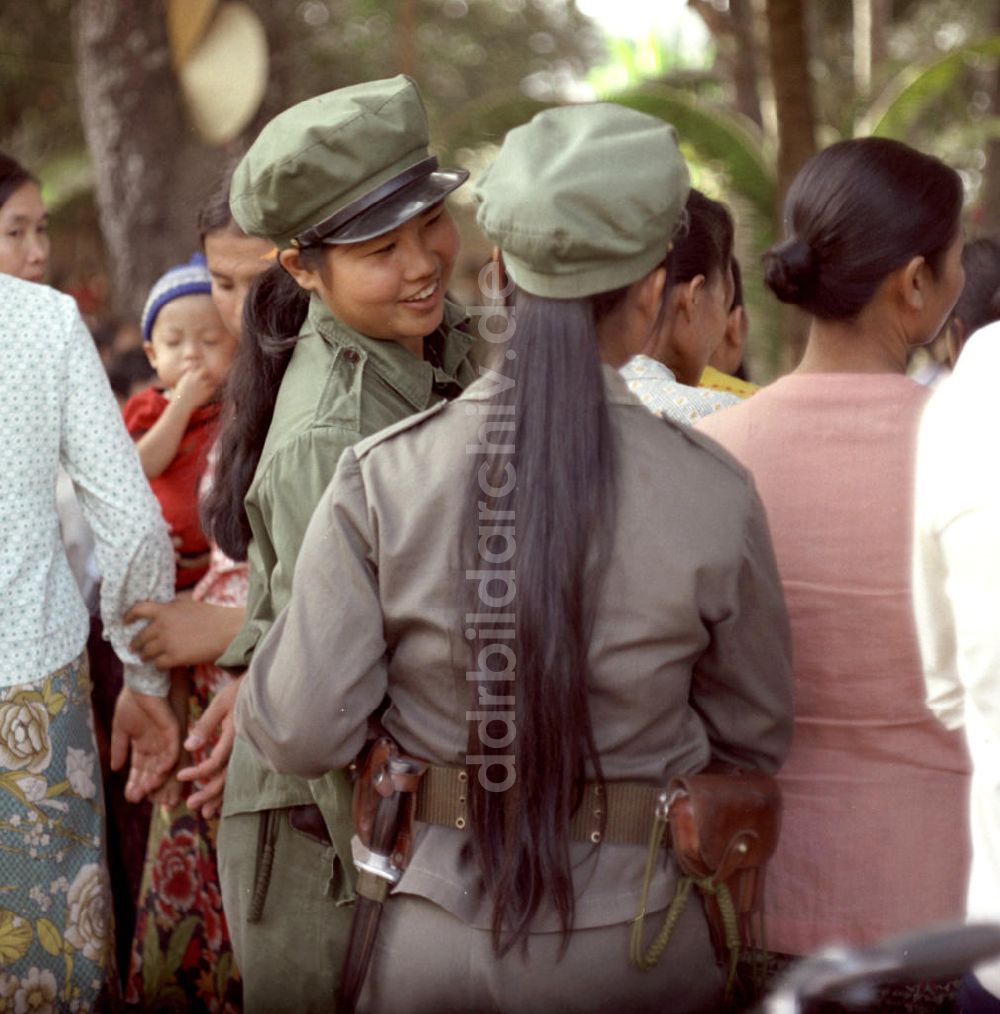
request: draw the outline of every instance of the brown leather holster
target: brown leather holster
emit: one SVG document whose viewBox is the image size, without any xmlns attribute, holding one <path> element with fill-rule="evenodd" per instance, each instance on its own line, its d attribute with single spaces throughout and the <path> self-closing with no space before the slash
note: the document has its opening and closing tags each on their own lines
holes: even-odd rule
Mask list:
<svg viewBox="0 0 1000 1014">
<path fill-rule="evenodd" d="M 392 865 L 401 871 L 406 868 L 412 847 L 412 825 L 416 804 L 416 792 L 427 766 L 424 762 L 400 754 L 396 743 L 386 735 L 371 743 L 360 764 L 359 773 L 354 785 L 352 815 L 355 833 L 365 847 L 371 848 L 376 815 L 380 800 L 396 793 L 401 795 L 394 840 L 391 851 Z M 405 761 L 405 765 L 399 765 L 398 760 Z"/>
<path fill-rule="evenodd" d="M 773 777 L 757 772 L 728 773 L 702 773 L 672 778 L 667 791 L 668 818 L 673 848 L 681 870 L 709 887 L 700 891 L 717 953 L 724 954 L 730 949 L 731 937 L 727 934 L 717 895 L 711 893 L 711 885 L 726 884 L 736 913 L 740 946 L 762 947 L 763 894 L 766 864 L 777 845 L 782 805 L 779 787 Z"/>
<path fill-rule="evenodd" d="M 355 838 L 352 842 L 355 865 L 358 871 L 354 915 L 340 982 L 337 1010 L 349 1014 L 354 1010 L 367 974 L 383 904 L 391 889 L 399 880 L 408 862 L 412 844 L 412 825 L 417 788 L 427 764 L 400 754 L 396 744 L 389 737 L 381 737 L 372 743 L 358 763 L 352 805 Z"/>
</svg>

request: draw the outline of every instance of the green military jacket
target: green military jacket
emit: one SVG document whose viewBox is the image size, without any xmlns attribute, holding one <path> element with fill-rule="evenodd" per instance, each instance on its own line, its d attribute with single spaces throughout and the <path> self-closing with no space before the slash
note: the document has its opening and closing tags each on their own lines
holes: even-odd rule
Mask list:
<svg viewBox="0 0 1000 1014">
<path fill-rule="evenodd" d="M 444 323 L 427 339 L 428 357 L 420 361 L 396 342 L 367 338 L 335 319 L 320 299 L 315 295 L 281 385 L 261 459 L 244 502 L 253 535 L 249 548 L 250 576 L 246 620 L 218 664 L 236 672 L 247 668 L 257 646 L 289 599 L 294 568 L 308 522 L 333 474 L 342 452 L 363 438 L 458 393 L 475 379 L 476 371 L 470 356 L 475 339 L 455 328 L 465 317 L 457 307 L 446 303 Z M 329 823 L 341 825 L 350 839 L 350 799 L 345 797 L 346 781 L 338 771 L 314 780 L 281 775 L 265 767 L 246 741 L 237 736 L 228 768 L 223 815 L 261 811 L 316 802 Z"/>
</svg>

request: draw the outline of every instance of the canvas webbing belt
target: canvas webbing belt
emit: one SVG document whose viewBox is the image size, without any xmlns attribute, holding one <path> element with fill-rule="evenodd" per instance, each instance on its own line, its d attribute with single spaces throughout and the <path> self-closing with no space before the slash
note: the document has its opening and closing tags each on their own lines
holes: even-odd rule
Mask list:
<svg viewBox="0 0 1000 1014">
<path fill-rule="evenodd" d="M 663 791 L 662 787 L 637 782 L 609 782 L 602 786 L 588 781 L 582 800 L 571 821 L 571 838 L 578 842 L 648 845 L 658 800 Z M 414 817 L 418 821 L 463 829 L 468 825 L 468 773 L 464 768 L 428 766 L 419 786 Z"/>
</svg>

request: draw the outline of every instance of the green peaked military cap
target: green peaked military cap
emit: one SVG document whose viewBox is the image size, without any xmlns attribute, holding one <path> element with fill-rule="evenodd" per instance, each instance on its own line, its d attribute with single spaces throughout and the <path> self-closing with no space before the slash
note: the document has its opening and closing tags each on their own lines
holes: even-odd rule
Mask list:
<svg viewBox="0 0 1000 1014">
<path fill-rule="evenodd" d="M 623 287 L 643 277 L 665 258 L 685 204 L 690 186 L 688 169 L 680 153 L 674 128 L 660 119 L 611 103 L 594 103 L 558 107 L 540 112 L 528 123 L 509 131 L 496 159 L 474 187 L 478 223 L 490 240 L 502 250 L 507 270 L 517 286 L 532 294 L 553 298 L 578 298 Z"/>
<path fill-rule="evenodd" d="M 403 74 L 394 78 L 361 83 L 311 98 L 280 113 L 264 127 L 233 173 L 229 202 L 234 219 L 246 233 L 271 239 L 279 248 L 359 242 L 388 232 L 436 203 L 464 182 L 469 174 L 463 170 L 439 170 L 436 158 L 428 154 L 428 126 L 425 108 L 414 82 Z"/>
</svg>

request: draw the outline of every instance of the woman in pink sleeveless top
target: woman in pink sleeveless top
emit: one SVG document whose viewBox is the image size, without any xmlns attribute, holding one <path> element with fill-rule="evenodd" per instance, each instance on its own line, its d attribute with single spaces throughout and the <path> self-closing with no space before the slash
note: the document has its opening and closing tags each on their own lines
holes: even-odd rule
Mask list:
<svg viewBox="0 0 1000 1014">
<path fill-rule="evenodd" d="M 936 336 L 962 289 L 961 182 L 953 169 L 896 141 L 868 138 L 837 143 L 807 163 L 790 190 L 786 206 L 787 239 L 765 256 L 766 282 L 779 299 L 802 307 L 812 318 L 805 356 L 796 370 L 742 404 L 703 420 L 698 428 L 720 442 L 752 471 L 769 518 L 792 627 L 796 719 L 792 751 L 779 777 L 786 802 L 782 838 L 768 874 L 768 943 L 773 951 L 800 955 L 832 941 L 862 944 L 933 921 L 962 917 L 969 856 L 967 817 L 968 763 L 963 739 L 940 726 L 926 707 L 909 589 L 914 456 L 917 425 L 927 392 L 905 376 L 908 352 Z"/>
</svg>

